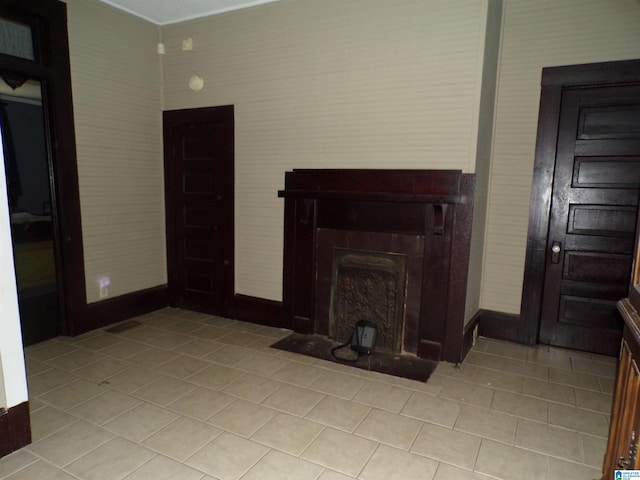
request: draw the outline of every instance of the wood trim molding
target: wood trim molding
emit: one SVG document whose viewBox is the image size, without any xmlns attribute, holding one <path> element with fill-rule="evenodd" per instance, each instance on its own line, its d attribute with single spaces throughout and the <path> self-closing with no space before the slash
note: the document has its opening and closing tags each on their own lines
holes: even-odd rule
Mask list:
<svg viewBox="0 0 640 480">
<path fill-rule="evenodd" d="M 524 343 L 519 340 L 520 324 L 521 320 L 519 315 L 509 314 L 494 311 L 481 309 L 477 312 L 472 321 L 478 325 L 478 335 L 490 338 L 520 343 Z M 536 343 L 530 343 L 531 346 Z"/>
<path fill-rule="evenodd" d="M 9 454 L 31 443 L 30 415 L 29 410 L 29 403 L 27 401 L 3 411 L 0 411 L 0 458 Z"/>
<path fill-rule="evenodd" d="M 168 299 L 167 286 L 165 285 L 131 293 L 87 305 L 86 311 L 87 313 L 86 317 L 82 323 L 82 329 L 73 333 L 76 335 L 83 333 L 112 324 L 168 306 Z"/>
<path fill-rule="evenodd" d="M 282 302 L 243 295 L 236 294 L 232 303 L 227 309 L 227 313 L 233 318 L 262 325 L 274 327 L 282 327 L 283 323 L 283 306 Z"/>
</svg>

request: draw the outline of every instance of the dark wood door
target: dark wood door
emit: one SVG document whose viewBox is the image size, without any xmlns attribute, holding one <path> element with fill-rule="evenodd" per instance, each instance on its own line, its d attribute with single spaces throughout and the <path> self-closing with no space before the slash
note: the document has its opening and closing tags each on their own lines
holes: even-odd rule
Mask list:
<svg viewBox="0 0 640 480">
<path fill-rule="evenodd" d="M 623 321 L 616 310 L 616 301 L 626 296 L 630 277 L 640 182 L 640 85 L 618 85 L 587 88 L 567 88 L 562 92 L 551 200 L 540 330 L 540 342 L 547 344 L 612 355 L 618 354 Z"/>
<path fill-rule="evenodd" d="M 233 217 L 234 187 L 234 127 L 232 106 L 174 111 L 164 112 L 165 165 L 167 214 L 167 238 L 169 289 L 172 305 L 210 313 L 223 314 L 233 297 L 234 222 Z"/>
</svg>

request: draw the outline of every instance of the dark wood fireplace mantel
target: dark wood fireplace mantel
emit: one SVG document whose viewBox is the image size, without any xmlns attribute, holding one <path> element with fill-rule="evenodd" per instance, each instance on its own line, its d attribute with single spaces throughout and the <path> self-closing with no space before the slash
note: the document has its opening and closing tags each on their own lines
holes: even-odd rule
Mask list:
<svg viewBox="0 0 640 480">
<path fill-rule="evenodd" d="M 366 239 L 375 237 L 379 246 L 380 234 L 400 234 L 418 239 L 425 245 L 422 255 L 412 257 L 414 262 L 421 262 L 421 273 L 416 298 L 409 298 L 406 302 L 417 302 L 414 310 L 418 312 L 417 324 L 405 329 L 405 335 L 415 336 L 404 343 L 406 352 L 433 360 L 462 361 L 464 312 L 467 283 L 475 175 L 451 170 L 366 170 L 344 169 L 301 169 L 285 173 L 285 189 L 278 193 L 285 201 L 283 301 L 285 325 L 297 332 L 308 334 L 320 333 L 318 327 L 325 319 L 314 318 L 321 309 L 316 308 L 318 239 L 319 231 L 343 232 L 348 237 L 351 231 L 361 244 L 355 248 L 372 249 Z"/>
</svg>

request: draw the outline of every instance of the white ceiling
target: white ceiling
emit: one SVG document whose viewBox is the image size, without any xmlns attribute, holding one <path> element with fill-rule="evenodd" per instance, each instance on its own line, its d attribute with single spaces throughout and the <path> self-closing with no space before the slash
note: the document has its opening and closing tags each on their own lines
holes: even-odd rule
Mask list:
<svg viewBox="0 0 640 480">
<path fill-rule="evenodd" d="M 169 24 L 243 8 L 276 1 L 278 0 L 100 0 L 105 3 L 159 25 Z"/>
</svg>

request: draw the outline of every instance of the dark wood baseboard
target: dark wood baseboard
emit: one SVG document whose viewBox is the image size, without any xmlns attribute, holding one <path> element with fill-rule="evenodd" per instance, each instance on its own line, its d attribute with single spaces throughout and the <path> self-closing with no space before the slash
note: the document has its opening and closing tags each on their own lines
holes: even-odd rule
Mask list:
<svg viewBox="0 0 640 480">
<path fill-rule="evenodd" d="M 509 314 L 488 310 L 479 310 L 474 317 L 475 320 L 479 326 L 479 335 L 495 339 L 509 341 L 519 343 L 523 343 L 521 336 L 521 321 L 519 315 Z"/>
<path fill-rule="evenodd" d="M 235 294 L 232 305 L 229 308 L 229 315 L 238 320 L 250 322 L 273 327 L 284 327 L 283 312 L 283 306 L 282 302 L 244 295 Z"/>
<path fill-rule="evenodd" d="M 168 301 L 167 286 L 160 286 L 131 293 L 94 303 L 88 304 L 86 308 L 86 315 L 81 325 L 79 325 L 76 331 L 70 332 L 73 336 L 120 322 L 127 319 L 163 308 L 168 305 Z"/>
<path fill-rule="evenodd" d="M 30 415 L 29 410 L 29 404 L 28 401 L 5 410 L 0 410 L 0 457 L 5 456 L 31 443 Z"/>
</svg>

